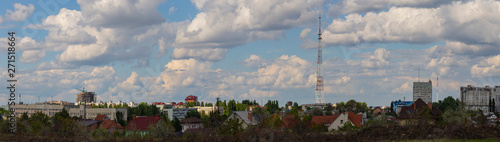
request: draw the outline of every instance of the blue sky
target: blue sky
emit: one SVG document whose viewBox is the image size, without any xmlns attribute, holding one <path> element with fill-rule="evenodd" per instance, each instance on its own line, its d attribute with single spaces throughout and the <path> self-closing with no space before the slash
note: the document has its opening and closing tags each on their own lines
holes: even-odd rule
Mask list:
<svg viewBox="0 0 500 142">
<path fill-rule="evenodd" d="M 354 99 L 372 106 L 388 105 L 392 100 L 412 99 L 412 83 L 418 80 L 417 71 L 420 67 L 420 81 L 433 80 L 433 100 L 437 100 L 435 78 L 439 75 L 440 99 L 449 96 L 459 98 L 459 87 L 471 84 L 475 86 L 499 85 L 500 47 L 500 2 L 491 0 L 410 0 L 404 1 L 382 0 L 365 1 L 359 0 L 278 0 L 274 1 L 262 0 L 194 0 L 188 1 L 158 0 L 96 1 L 92 0 L 64 1 L 51 0 L 47 1 L 6 1 L 0 7 L 0 43 L 6 45 L 7 32 L 15 30 L 17 39 L 17 75 L 19 82 L 17 92 L 22 94 L 25 103 L 54 99 L 74 102 L 78 89 L 84 86 L 87 90 L 97 92 L 99 101 L 170 102 L 179 102 L 189 95 L 197 95 L 201 101 L 213 102 L 217 96 L 223 99 L 279 100 L 283 105 L 287 100 L 301 104 L 314 103 L 317 48 L 318 16 L 322 14 L 323 50 L 323 68 L 325 83 L 325 101 L 333 103 Z M 7 61 L 0 63 L 1 79 L 7 80 Z M 6 90 L 0 93 L 0 104 L 7 104 L 8 95 Z M 3 48 L 0 55 L 6 58 L 7 52 Z M 0 86 L 8 86 L 4 80 Z"/>
</svg>

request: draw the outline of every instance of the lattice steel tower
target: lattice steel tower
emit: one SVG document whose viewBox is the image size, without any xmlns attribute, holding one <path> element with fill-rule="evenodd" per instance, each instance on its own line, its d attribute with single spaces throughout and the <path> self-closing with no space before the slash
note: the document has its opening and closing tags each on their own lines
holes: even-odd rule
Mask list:
<svg viewBox="0 0 500 142">
<path fill-rule="evenodd" d="M 323 104 L 324 102 L 323 90 L 324 90 L 323 82 L 322 63 L 322 50 L 321 41 L 322 39 L 321 34 L 322 36 L 321 29 L 321 15 L 319 18 L 319 23 L 318 42 L 318 51 L 317 70 L 317 76 L 316 95 L 316 103 L 319 104 Z"/>
</svg>

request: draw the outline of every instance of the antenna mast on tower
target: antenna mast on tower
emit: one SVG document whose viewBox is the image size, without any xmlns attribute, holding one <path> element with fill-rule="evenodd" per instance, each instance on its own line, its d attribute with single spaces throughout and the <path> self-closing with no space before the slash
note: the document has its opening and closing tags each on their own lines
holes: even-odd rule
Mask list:
<svg viewBox="0 0 500 142">
<path fill-rule="evenodd" d="M 436 81 L 437 85 L 437 95 L 436 102 L 440 101 L 439 100 L 439 85 L 438 80 L 439 82 L 439 76 L 437 76 L 437 83 Z"/>
<path fill-rule="evenodd" d="M 317 77 L 316 94 L 316 103 L 318 104 L 322 104 L 324 103 L 323 88 L 323 83 L 322 66 L 322 52 L 321 41 L 322 39 L 321 34 L 322 36 L 321 29 L 321 15 L 320 13 L 319 20 L 319 24 L 318 41 L 318 52 L 317 69 Z"/>
</svg>

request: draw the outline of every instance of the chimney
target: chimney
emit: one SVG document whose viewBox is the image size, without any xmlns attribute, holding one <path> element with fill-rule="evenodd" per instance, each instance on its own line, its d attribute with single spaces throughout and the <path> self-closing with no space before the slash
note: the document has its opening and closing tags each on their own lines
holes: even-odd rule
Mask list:
<svg viewBox="0 0 500 142">
<path fill-rule="evenodd" d="M 136 119 L 136 116 L 138 115 L 133 115 L 133 119 Z"/>
<path fill-rule="evenodd" d="M 250 112 L 248 112 L 248 118 L 250 121 L 254 121 L 252 119 L 252 113 Z"/>
</svg>

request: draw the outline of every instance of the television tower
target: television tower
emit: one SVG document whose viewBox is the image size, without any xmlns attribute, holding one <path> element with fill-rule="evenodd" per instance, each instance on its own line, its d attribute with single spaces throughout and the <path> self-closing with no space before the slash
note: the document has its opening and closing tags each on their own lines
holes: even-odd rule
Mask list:
<svg viewBox="0 0 500 142">
<path fill-rule="evenodd" d="M 323 104 L 324 102 L 323 90 L 324 90 L 323 82 L 322 65 L 322 52 L 321 41 L 322 39 L 321 34 L 322 36 L 321 29 L 321 14 L 319 17 L 319 23 L 318 42 L 318 51 L 317 70 L 317 76 L 316 95 L 316 104 Z"/>
<path fill-rule="evenodd" d="M 437 76 L 437 82 L 436 80 L 437 84 L 437 93 L 436 102 L 440 101 L 439 100 L 439 85 L 438 80 L 439 82 L 439 76 Z"/>
</svg>

